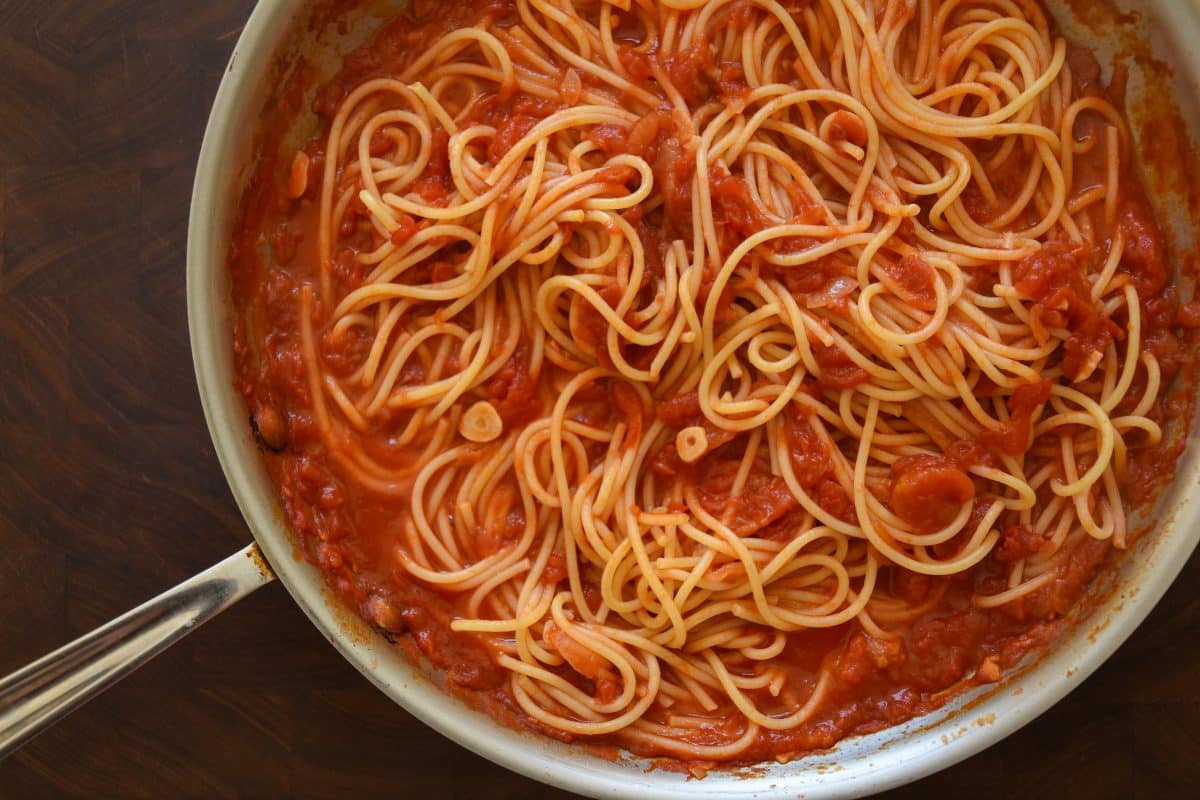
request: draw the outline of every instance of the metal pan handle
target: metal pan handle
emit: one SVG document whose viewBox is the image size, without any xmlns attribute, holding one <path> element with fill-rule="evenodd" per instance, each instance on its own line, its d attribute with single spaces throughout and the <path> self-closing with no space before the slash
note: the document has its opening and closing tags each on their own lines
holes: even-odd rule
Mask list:
<svg viewBox="0 0 1200 800">
<path fill-rule="evenodd" d="M 150 660 L 160 652 L 242 598 L 276 578 L 257 549 L 254 544 L 93 631 L 0 680 L 0 760 L 33 737 Z"/>
</svg>

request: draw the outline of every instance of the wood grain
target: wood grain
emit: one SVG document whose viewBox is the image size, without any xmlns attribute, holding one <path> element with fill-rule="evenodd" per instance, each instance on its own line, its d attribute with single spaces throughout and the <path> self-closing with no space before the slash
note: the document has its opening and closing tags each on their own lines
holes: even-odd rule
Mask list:
<svg viewBox="0 0 1200 800">
<path fill-rule="evenodd" d="M 185 318 L 184 252 L 191 181 L 207 111 L 251 0 L 104 0 L 0 0 L 0 674 L 15 668 L 214 562 L 249 541 L 209 443 L 192 375 Z M 0 797 L 348 797 L 380 795 L 501 798 L 565 796 L 491 765 L 430 731 L 391 703 L 339 657 L 276 585 L 252 597 L 0 765 Z M 1113 659 L 1058 706 L 998 747 L 888 797 L 1194 797 L 1200 782 L 1200 558 L 1194 558 L 1158 609 Z"/>
</svg>

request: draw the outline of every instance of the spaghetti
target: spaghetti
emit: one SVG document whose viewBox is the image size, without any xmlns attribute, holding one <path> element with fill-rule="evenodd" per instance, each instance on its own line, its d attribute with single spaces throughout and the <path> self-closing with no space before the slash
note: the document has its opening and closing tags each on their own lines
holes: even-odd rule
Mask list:
<svg viewBox="0 0 1200 800">
<path fill-rule="evenodd" d="M 386 27 L 372 53 L 317 99 L 329 116 L 327 134 L 301 151 L 282 178 L 315 260 L 310 273 L 281 267 L 265 282 L 264 365 L 286 390 L 247 385 L 262 440 L 284 454 L 276 469 L 294 525 L 309 538 L 309 552 L 384 630 L 405 631 L 432 624 L 390 585 L 418 586 L 449 625 L 427 641 L 471 641 L 485 652 L 508 714 L 553 735 L 617 742 L 639 753 L 712 761 L 781 757 L 917 714 L 955 684 L 992 680 L 1033 645 L 1045 641 L 1107 552 L 1131 537 L 1123 489 L 1164 435 L 1162 397 L 1179 361 L 1164 345 L 1175 324 L 1159 237 L 1137 185 L 1118 88 L 1106 93 L 1031 1 L 743 0 L 520 0 L 436 9 Z M 908 705 L 838 718 L 859 686 L 909 690 Z M 916 666 L 959 636 L 976 644 L 943 664 Z"/>
</svg>

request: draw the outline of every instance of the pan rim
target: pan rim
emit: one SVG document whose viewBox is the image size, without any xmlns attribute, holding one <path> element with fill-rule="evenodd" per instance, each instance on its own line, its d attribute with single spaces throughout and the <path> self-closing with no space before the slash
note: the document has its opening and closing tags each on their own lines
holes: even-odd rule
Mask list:
<svg viewBox="0 0 1200 800">
<path fill-rule="evenodd" d="M 211 439 L 235 500 L 268 561 L 298 605 L 341 655 L 395 702 L 439 732 L 493 762 L 544 783 L 594 797 L 662 798 L 735 797 L 802 794 L 807 798 L 850 798 L 894 788 L 944 769 L 1003 739 L 1054 705 L 1108 659 L 1142 621 L 1172 583 L 1200 539 L 1200 509 L 1180 487 L 1197 483 L 1198 464 L 1181 459 L 1172 488 L 1176 489 L 1170 519 L 1137 556 L 1125 587 L 1111 593 L 1094 615 L 1110 622 L 1090 635 L 1085 624 L 1067 633 L 1042 660 L 985 693 L 970 693 L 943 710 L 873 735 L 847 741 L 830 752 L 743 773 L 718 771 L 701 781 L 663 770 L 647 771 L 644 759 L 610 762 L 573 747 L 502 726 L 436 686 L 356 617 L 352 619 L 326 589 L 319 572 L 296 554 L 276 501 L 263 490 L 259 453 L 248 433 L 245 405 L 232 383 L 224 235 L 239 140 L 255 115 L 254 95 L 297 10 L 292 0 L 259 0 L 239 38 L 210 113 L 197 166 L 190 211 L 187 256 L 188 325 L 197 383 Z M 1169 29 L 1183 41 L 1200 42 L 1200 3 L 1153 2 L 1155 25 Z M 1192 56 L 1193 79 L 1200 75 L 1200 60 Z"/>
</svg>

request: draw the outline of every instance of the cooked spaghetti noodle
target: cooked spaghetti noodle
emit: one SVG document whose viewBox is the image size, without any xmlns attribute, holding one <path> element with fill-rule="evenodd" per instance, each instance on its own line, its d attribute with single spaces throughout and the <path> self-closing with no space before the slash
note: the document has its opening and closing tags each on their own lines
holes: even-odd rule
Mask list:
<svg viewBox="0 0 1200 800">
<path fill-rule="evenodd" d="M 272 288 L 274 369 L 296 382 L 292 397 L 258 398 L 256 420 L 264 443 L 285 450 L 285 499 L 297 528 L 317 535 L 310 553 L 333 574 L 389 575 L 448 599 L 453 636 L 483 643 L 515 716 L 554 735 L 614 740 L 640 753 L 714 761 L 780 756 L 912 715 L 955 682 L 992 680 L 1048 628 L 1007 649 L 995 642 L 904 686 L 926 692 L 903 709 L 842 726 L 830 723 L 865 674 L 917 674 L 903 662 L 922 656 L 913 627 L 954 594 L 981 620 L 1052 620 L 1063 614 L 1111 545 L 1123 549 L 1131 532 L 1124 495 L 1134 458 L 1163 438 L 1161 398 L 1175 366 L 1160 364 L 1165 277 L 1160 244 L 1131 169 L 1132 145 L 1117 90 L 1105 93 L 1031 1 L 518 0 L 432 12 L 385 28 L 378 54 L 318 98 L 330 115 L 326 134 L 299 153 L 285 177 L 288 198 L 308 208 L 316 269 Z M 422 626 L 384 590 L 362 598 L 363 612 L 389 631 Z M 377 545 L 340 549 L 351 505 L 383 532 Z M 982 640 L 1003 626 L 984 621 L 964 635 Z"/>
</svg>

